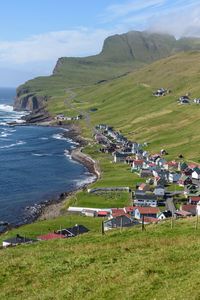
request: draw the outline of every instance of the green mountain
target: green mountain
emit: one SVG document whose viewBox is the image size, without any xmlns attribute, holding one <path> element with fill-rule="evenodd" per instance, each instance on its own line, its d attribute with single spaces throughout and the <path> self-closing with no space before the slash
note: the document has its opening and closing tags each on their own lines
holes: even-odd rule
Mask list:
<svg viewBox="0 0 200 300">
<path fill-rule="evenodd" d="M 52 97 L 59 97 L 66 88 L 90 85 L 96 83 L 109 80 L 123 76 L 130 72 L 154 61 L 173 54 L 178 51 L 186 51 L 196 49 L 200 49 L 200 39 L 191 39 L 185 38 L 178 41 L 172 36 L 168 35 L 143 32 L 132 31 L 125 34 L 111 36 L 106 39 L 104 43 L 103 48 L 100 54 L 83 58 L 60 58 L 57 63 L 51 76 L 47 77 L 41 77 L 28 81 L 17 89 L 17 95 L 15 103 L 15 110 L 26 109 L 34 110 L 46 105 L 46 100 Z"/>
</svg>

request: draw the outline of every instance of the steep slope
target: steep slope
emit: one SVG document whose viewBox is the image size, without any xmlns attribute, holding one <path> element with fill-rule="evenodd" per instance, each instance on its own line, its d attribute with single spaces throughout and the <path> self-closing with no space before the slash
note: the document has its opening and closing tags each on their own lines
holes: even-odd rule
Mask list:
<svg viewBox="0 0 200 300">
<path fill-rule="evenodd" d="M 184 39 L 176 41 L 174 37 L 167 35 L 143 32 L 132 31 L 125 34 L 112 36 L 106 39 L 103 46 L 102 52 L 98 55 L 81 58 L 60 58 L 55 67 L 52 76 L 46 77 L 39 77 L 24 84 L 17 89 L 17 95 L 15 103 L 15 110 L 26 109 L 34 110 L 46 105 L 46 100 L 52 97 L 59 97 L 66 88 L 93 84 L 99 82 L 108 80 L 119 77 L 144 65 L 151 62 L 170 55 L 177 51 L 195 49 L 200 49 L 200 40 L 196 39 Z"/>
</svg>

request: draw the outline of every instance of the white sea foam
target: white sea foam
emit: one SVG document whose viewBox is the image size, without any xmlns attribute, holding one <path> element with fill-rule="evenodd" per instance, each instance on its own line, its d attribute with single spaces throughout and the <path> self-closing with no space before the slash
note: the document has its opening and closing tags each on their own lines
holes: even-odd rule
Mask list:
<svg viewBox="0 0 200 300">
<path fill-rule="evenodd" d="M 42 140 L 48 140 L 48 138 L 46 137 L 42 137 L 38 139 Z"/>
<path fill-rule="evenodd" d="M 26 142 L 22 141 L 16 141 L 18 142 L 9 145 L 1 146 L 0 149 L 12 148 L 13 147 L 26 144 Z"/>
<path fill-rule="evenodd" d="M 43 157 L 48 156 L 52 156 L 52 154 L 48 153 L 49 154 L 43 153 L 44 154 L 36 153 L 32 153 L 33 156 Z"/>
<path fill-rule="evenodd" d="M 4 104 L 0 104 L 0 111 L 9 112 L 13 112 L 13 106 L 8 105 Z"/>
<path fill-rule="evenodd" d="M 52 138 L 59 140 L 68 140 L 61 134 L 54 134 L 53 133 Z"/>
<path fill-rule="evenodd" d="M 74 180 L 75 185 L 80 188 L 86 185 L 90 184 L 94 182 L 96 178 L 96 176 L 91 174 L 91 176 L 85 178 L 80 180 Z"/>
<path fill-rule="evenodd" d="M 69 151 L 70 150 L 65 149 L 64 152 L 64 154 L 67 158 L 72 159 L 70 154 Z"/>
</svg>

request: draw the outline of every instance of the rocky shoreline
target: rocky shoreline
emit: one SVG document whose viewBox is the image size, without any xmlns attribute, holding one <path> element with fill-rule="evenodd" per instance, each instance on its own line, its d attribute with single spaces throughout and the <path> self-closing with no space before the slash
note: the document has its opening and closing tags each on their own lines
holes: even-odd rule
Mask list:
<svg viewBox="0 0 200 300">
<path fill-rule="evenodd" d="M 80 131 L 78 126 L 73 124 L 66 125 L 55 125 L 58 127 L 64 129 L 63 134 L 64 137 L 71 140 L 78 145 L 77 147 L 71 151 L 70 155 L 73 160 L 78 162 L 85 166 L 89 172 L 89 173 L 94 175 L 91 181 L 70 191 L 64 192 L 50 200 L 45 200 L 39 203 L 37 203 L 32 206 L 27 206 L 24 211 L 24 218 L 23 222 L 14 227 L 17 227 L 35 222 L 37 220 L 44 220 L 57 217 L 63 214 L 61 212 L 63 205 L 63 201 L 65 201 L 74 195 L 78 191 L 85 189 L 90 183 L 94 182 L 100 178 L 100 170 L 98 164 L 93 159 L 82 152 L 83 147 L 87 145 L 87 141 L 84 140 L 80 135 Z M 50 124 L 41 122 L 43 123 L 38 123 L 33 125 L 44 126 L 55 126 Z"/>
</svg>

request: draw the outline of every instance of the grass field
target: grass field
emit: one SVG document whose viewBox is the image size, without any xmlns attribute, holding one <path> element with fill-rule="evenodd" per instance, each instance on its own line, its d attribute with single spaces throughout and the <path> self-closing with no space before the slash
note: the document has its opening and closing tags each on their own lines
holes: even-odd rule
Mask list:
<svg viewBox="0 0 200 300">
<path fill-rule="evenodd" d="M 175 299 L 199 299 L 200 291 L 198 287 L 200 264 L 198 258 L 200 254 L 200 229 L 195 230 L 195 219 L 175 221 L 173 230 L 169 222 L 154 226 L 146 226 L 146 231 L 142 232 L 140 227 L 126 229 L 109 232 L 105 236 L 101 236 L 98 223 L 90 223 L 98 220 L 84 218 L 81 222 L 88 226 L 92 225 L 98 229 L 77 238 L 37 243 L 33 245 L 21 246 L 0 251 L 1 260 L 0 293 L 1 299 L 111 299 L 166 299 L 170 300 Z M 16 232 L 25 232 L 39 233 L 42 223 L 27 226 Z M 53 221 L 49 221 L 48 226 L 54 228 Z"/>
</svg>

